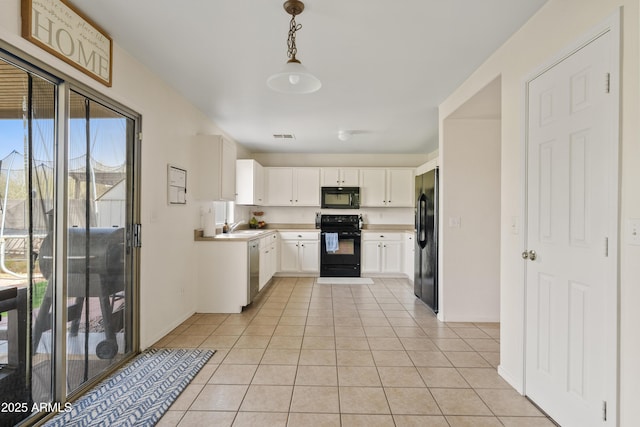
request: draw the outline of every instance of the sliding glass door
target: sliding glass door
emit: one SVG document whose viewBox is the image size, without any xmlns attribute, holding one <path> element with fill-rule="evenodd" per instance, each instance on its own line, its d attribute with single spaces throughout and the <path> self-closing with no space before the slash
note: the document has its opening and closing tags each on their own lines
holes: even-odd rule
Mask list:
<svg viewBox="0 0 640 427">
<path fill-rule="evenodd" d="M 67 247 L 66 263 L 68 324 L 66 333 L 67 343 L 67 392 L 72 393 L 90 379 L 107 370 L 132 351 L 131 341 L 126 334 L 131 326 L 126 324 L 130 308 L 127 303 L 131 285 L 126 268 L 128 251 L 126 237 L 127 220 L 131 205 L 127 203 L 127 143 L 133 140 L 134 121 L 78 93 L 70 91 L 70 115 L 67 178 Z"/>
<path fill-rule="evenodd" d="M 56 168 L 55 157 L 57 84 L 0 60 L 0 281 L 0 401 L 13 406 L 0 411 L 0 425 L 11 425 L 29 416 L 33 409 L 33 404 L 47 404 L 53 401 L 53 345 L 50 337 L 35 348 L 31 344 L 31 329 L 33 317 L 39 316 L 42 325 L 52 326 L 55 312 L 50 305 L 43 309 L 43 300 L 50 299 L 49 281 L 40 270 L 40 249 L 44 240 L 51 235 L 52 215 L 55 194 L 54 187 Z"/>
<path fill-rule="evenodd" d="M 44 412 L 77 393 L 114 368 L 135 351 L 135 249 L 131 231 L 136 213 L 134 189 L 137 117 L 72 85 L 41 74 L 21 64 L 4 60 L 0 54 L 0 392 L 0 402 L 15 402 L 13 411 L 0 411 L 0 425 L 12 425 L 36 413 Z"/>
</svg>

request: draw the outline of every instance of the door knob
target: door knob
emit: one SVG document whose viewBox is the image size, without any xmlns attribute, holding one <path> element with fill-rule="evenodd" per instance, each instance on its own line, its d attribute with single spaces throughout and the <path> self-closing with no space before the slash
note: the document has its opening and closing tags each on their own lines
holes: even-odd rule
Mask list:
<svg viewBox="0 0 640 427">
<path fill-rule="evenodd" d="M 524 260 L 528 259 L 532 261 L 533 261 L 537 258 L 537 254 L 534 250 L 526 251 L 527 250 L 523 251 L 521 255 Z"/>
<path fill-rule="evenodd" d="M 524 260 L 528 259 L 529 255 L 527 250 L 523 251 L 521 255 Z"/>
</svg>

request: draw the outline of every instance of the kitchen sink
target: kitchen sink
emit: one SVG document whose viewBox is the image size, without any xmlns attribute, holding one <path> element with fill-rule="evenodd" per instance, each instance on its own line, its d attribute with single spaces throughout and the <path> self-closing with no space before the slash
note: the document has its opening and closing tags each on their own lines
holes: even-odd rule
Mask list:
<svg viewBox="0 0 640 427">
<path fill-rule="evenodd" d="M 242 230 L 236 230 L 231 233 L 232 234 L 238 234 L 251 235 L 255 235 L 260 234 L 264 232 L 264 230 L 250 229 L 244 229 Z"/>
</svg>

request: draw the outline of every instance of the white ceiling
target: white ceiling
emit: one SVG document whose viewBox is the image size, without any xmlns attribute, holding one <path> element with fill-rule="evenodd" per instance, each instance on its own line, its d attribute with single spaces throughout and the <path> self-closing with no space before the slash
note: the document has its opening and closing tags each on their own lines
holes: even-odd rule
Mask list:
<svg viewBox="0 0 640 427">
<path fill-rule="evenodd" d="M 73 4 L 108 32 L 115 42 L 167 81 L 238 142 L 254 152 L 345 153 L 428 153 L 438 148 L 437 106 L 547 1 L 543 0 L 305 0 L 305 11 L 295 19 L 303 27 L 297 34 L 298 59 L 323 82 L 320 91 L 306 95 L 290 95 L 273 92 L 266 86 L 266 77 L 282 68 L 286 61 L 286 42 L 290 16 L 283 9 L 281 0 L 71 0 Z M 357 131 L 349 141 L 342 142 L 336 137 L 339 129 Z M 273 134 L 294 133 L 296 140 L 273 139 Z"/>
</svg>

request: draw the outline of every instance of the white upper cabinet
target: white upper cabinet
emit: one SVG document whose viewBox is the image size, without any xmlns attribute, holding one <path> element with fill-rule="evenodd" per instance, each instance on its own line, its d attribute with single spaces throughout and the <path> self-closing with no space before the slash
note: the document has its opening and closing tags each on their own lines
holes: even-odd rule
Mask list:
<svg viewBox="0 0 640 427">
<path fill-rule="evenodd" d="M 359 169 L 355 168 L 333 168 L 321 168 L 321 185 L 327 187 L 333 187 L 344 186 L 355 187 L 359 186 Z"/>
<path fill-rule="evenodd" d="M 415 182 L 415 173 L 414 169 L 398 168 L 400 169 L 387 169 L 387 206 L 394 207 L 413 207 L 415 194 L 414 192 Z"/>
<path fill-rule="evenodd" d="M 319 168 L 293 168 L 269 167 L 264 169 L 265 173 L 266 191 L 266 205 L 271 206 L 312 206 L 316 207 L 320 206 L 320 172 Z"/>
<path fill-rule="evenodd" d="M 236 178 L 236 148 L 234 143 L 225 139 L 221 136 L 217 135 L 199 135 L 195 137 L 196 151 L 196 169 L 194 177 L 195 198 L 202 200 L 222 200 L 231 201 L 235 200 Z"/>
<path fill-rule="evenodd" d="M 410 168 L 364 168 L 360 170 L 361 202 L 361 207 L 413 207 L 415 176 L 414 170 Z"/>
<path fill-rule="evenodd" d="M 294 185 L 295 205 L 300 206 L 320 206 L 320 173 L 318 168 L 296 168 L 294 171 Z"/>
<path fill-rule="evenodd" d="M 289 206 L 293 205 L 293 168 L 272 168 L 268 167 L 264 169 L 266 192 L 267 205 L 274 206 Z"/>
<path fill-rule="evenodd" d="M 236 204 L 243 205 L 264 205 L 264 169 L 259 163 L 251 159 L 241 159 L 236 161 Z"/>
<path fill-rule="evenodd" d="M 387 198 L 386 193 L 386 169 L 382 168 L 376 169 L 371 168 L 371 169 L 360 169 L 361 186 L 360 197 L 361 199 L 361 207 L 369 207 L 386 206 L 386 202 Z"/>
</svg>

